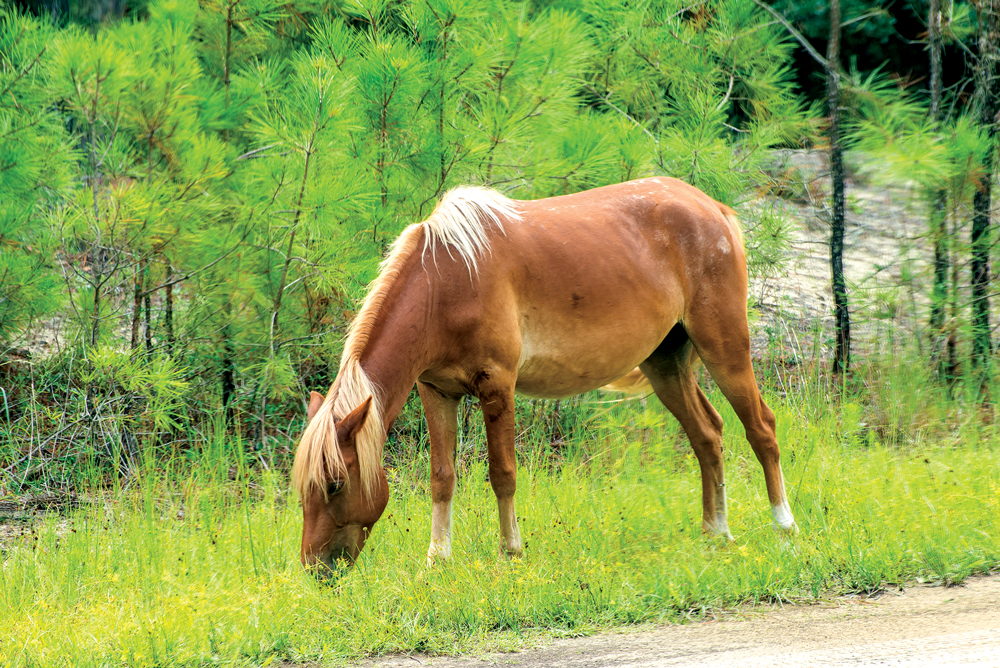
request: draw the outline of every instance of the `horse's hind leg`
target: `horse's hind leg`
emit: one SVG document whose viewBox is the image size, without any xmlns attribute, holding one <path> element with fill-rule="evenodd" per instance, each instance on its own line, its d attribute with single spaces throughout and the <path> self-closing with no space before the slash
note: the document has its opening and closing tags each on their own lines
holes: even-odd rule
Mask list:
<svg viewBox="0 0 1000 668">
<path fill-rule="evenodd" d="M 701 470 L 703 498 L 703 531 L 731 538 L 728 526 L 721 441 L 722 433 L 722 419 L 698 386 L 693 369 L 694 350 L 682 328 L 677 326 L 661 345 L 640 367 L 650 382 L 659 399 L 681 424 L 696 454 Z"/>
<path fill-rule="evenodd" d="M 430 385 L 418 382 L 418 391 L 424 408 L 430 439 L 432 518 L 431 538 L 427 556 L 428 565 L 432 565 L 438 559 L 445 560 L 451 557 L 452 500 L 456 481 L 454 464 L 457 435 L 457 399 L 443 395 Z"/>
<path fill-rule="evenodd" d="M 775 430 L 775 416 L 761 397 L 751 362 L 749 330 L 746 317 L 746 292 L 717 290 L 709 298 L 695 301 L 694 306 L 685 318 L 684 326 L 696 348 L 699 356 L 744 425 L 746 436 L 763 469 L 774 522 L 781 529 L 793 531 L 797 528 L 787 500 Z"/>
</svg>

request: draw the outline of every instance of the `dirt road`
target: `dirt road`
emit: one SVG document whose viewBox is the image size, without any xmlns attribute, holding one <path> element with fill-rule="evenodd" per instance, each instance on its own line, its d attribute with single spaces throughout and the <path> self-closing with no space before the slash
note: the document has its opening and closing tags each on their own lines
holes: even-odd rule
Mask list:
<svg viewBox="0 0 1000 668">
<path fill-rule="evenodd" d="M 426 666 L 449 668 L 473 666 L 505 666 L 594 668 L 608 666 L 650 667 L 655 666 L 697 666 L 702 667 L 743 666 L 1000 666 L 1000 575 L 970 579 L 963 587 L 917 587 L 876 597 L 843 597 L 819 605 L 750 607 L 712 621 L 556 641 L 518 653 L 473 658 L 390 657 L 366 665 L 383 667 Z"/>
</svg>

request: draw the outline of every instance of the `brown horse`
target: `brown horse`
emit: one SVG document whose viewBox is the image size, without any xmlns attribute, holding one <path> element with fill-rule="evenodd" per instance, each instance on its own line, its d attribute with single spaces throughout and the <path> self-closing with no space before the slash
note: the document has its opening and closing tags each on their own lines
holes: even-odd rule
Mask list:
<svg viewBox="0 0 1000 668">
<path fill-rule="evenodd" d="M 347 336 L 339 373 L 325 397 L 313 391 L 308 410 L 309 422 L 297 451 L 292 477 L 305 511 L 301 555 L 304 565 L 355 559 L 389 499 L 381 453 L 386 433 L 416 382 L 425 411 L 431 445 L 432 528 L 428 560 L 449 557 L 451 550 L 451 505 L 454 488 L 458 401 L 464 394 L 478 397 L 485 420 L 490 481 L 498 501 L 503 551 L 514 556 L 523 550 L 515 514 L 515 391 L 538 397 L 563 397 L 591 390 L 631 374 L 625 385 L 645 379 L 686 431 L 702 470 L 703 530 L 728 537 L 720 417 L 697 385 L 693 365 L 700 358 L 742 421 L 748 439 L 763 468 L 774 521 L 782 529 L 795 530 L 780 466 L 774 416 L 760 396 L 751 363 L 746 307 L 747 273 L 741 232 L 732 210 L 682 181 L 658 176 L 535 201 L 515 201 L 489 189 L 465 187 L 447 192 L 427 221 L 407 227 L 395 242 Z"/>
</svg>

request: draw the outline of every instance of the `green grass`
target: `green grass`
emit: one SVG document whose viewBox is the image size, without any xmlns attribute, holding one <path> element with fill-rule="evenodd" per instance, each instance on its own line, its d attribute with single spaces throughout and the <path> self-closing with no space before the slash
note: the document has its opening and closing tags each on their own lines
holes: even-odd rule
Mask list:
<svg viewBox="0 0 1000 668">
<path fill-rule="evenodd" d="M 651 405 L 598 405 L 585 441 L 576 442 L 560 457 L 523 455 L 517 498 L 527 550 L 522 561 L 499 557 L 495 504 L 479 450 L 464 452 L 456 507 L 453 561 L 430 569 L 423 564 L 430 527 L 426 451 L 420 450 L 391 472 L 393 498 L 355 570 L 333 586 L 321 585 L 302 572 L 296 559 L 301 516 L 281 474 L 237 472 L 237 482 L 196 466 L 182 477 L 152 467 L 133 487 L 107 494 L 68 516 L 49 518 L 30 535 L 5 546 L 0 584 L 0 665 L 255 665 L 282 661 L 334 663 L 364 655 L 406 651 L 451 652 L 513 647 L 538 634 L 579 634 L 614 625 L 687 619 L 747 601 L 807 599 L 844 591 L 869 591 L 916 578 L 951 583 L 1000 565 L 1000 449 L 990 427 L 934 437 L 933 418 L 909 428 L 914 437 L 903 447 L 872 434 L 895 431 L 872 427 L 872 410 L 848 401 L 833 407 L 817 401 L 771 399 L 779 418 L 786 474 L 801 533 L 791 539 L 772 531 L 761 473 L 730 412 L 724 410 L 731 527 L 737 540 L 727 545 L 700 535 L 700 488 L 696 463 L 667 417 Z"/>
</svg>

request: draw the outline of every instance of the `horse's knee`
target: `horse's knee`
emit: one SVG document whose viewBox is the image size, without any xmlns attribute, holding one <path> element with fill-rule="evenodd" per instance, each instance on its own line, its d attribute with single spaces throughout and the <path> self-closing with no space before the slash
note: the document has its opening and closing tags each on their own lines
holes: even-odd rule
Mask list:
<svg viewBox="0 0 1000 668">
<path fill-rule="evenodd" d="M 712 431 L 720 438 L 722 434 L 724 422 L 721 416 L 712 404 L 708 400 L 703 393 L 699 392 L 699 398 L 703 408 L 706 420 Z"/>
<path fill-rule="evenodd" d="M 446 468 L 438 468 L 432 469 L 431 476 L 431 490 L 432 500 L 436 502 L 441 501 L 450 501 L 453 495 L 456 479 L 455 470 L 451 467 Z"/>
<path fill-rule="evenodd" d="M 694 438 L 690 438 L 691 446 L 700 462 L 714 466 L 720 464 L 723 459 L 723 454 L 721 442 L 721 431 L 714 435 L 701 435 Z"/>
<path fill-rule="evenodd" d="M 757 458 L 763 465 L 778 464 L 780 457 L 780 450 L 776 439 L 773 430 L 763 430 L 755 434 L 750 435 L 749 439 L 752 448 Z"/>
<path fill-rule="evenodd" d="M 713 435 L 720 440 L 721 440 L 723 428 L 723 421 L 721 417 L 715 410 L 708 413 L 708 419 Z"/>
<path fill-rule="evenodd" d="M 491 462 L 489 467 L 490 483 L 497 497 L 506 497 L 513 496 L 516 489 L 516 466 L 512 463 L 505 462 L 501 463 Z"/>
<path fill-rule="evenodd" d="M 779 448 L 776 436 L 776 421 L 773 411 L 761 400 L 759 414 L 747 427 L 747 437 L 757 457 L 761 463 L 777 463 L 780 456 Z"/>
</svg>

